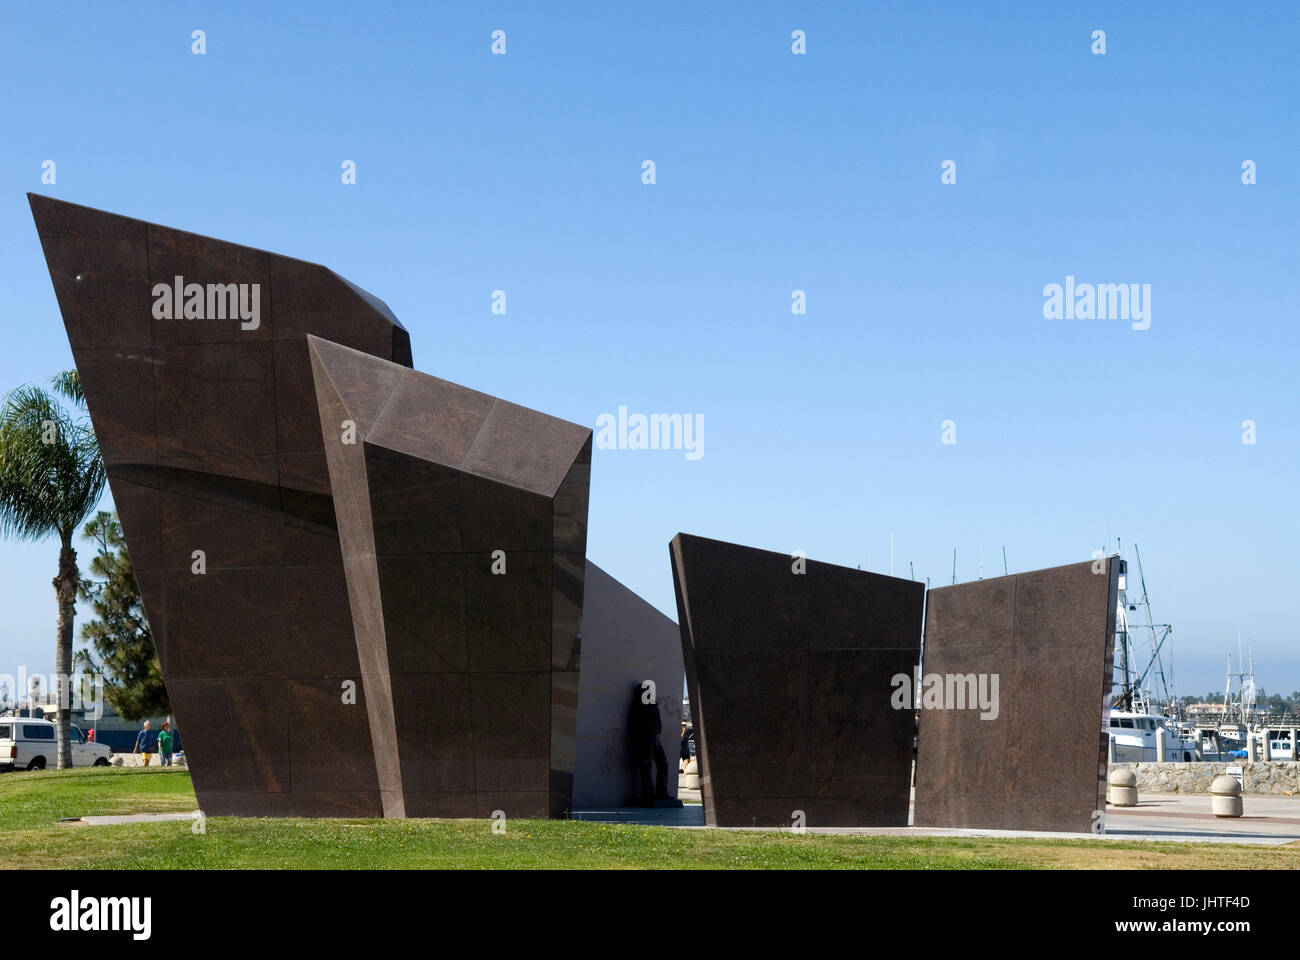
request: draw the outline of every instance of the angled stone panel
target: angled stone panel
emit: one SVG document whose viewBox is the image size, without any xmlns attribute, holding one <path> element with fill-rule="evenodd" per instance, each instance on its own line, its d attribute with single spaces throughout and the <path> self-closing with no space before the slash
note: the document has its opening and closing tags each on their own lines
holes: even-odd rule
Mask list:
<svg viewBox="0 0 1300 960">
<path fill-rule="evenodd" d="M 588 559 L 586 566 L 580 642 L 582 666 L 579 683 L 574 808 L 619 807 L 640 796 L 640 779 L 630 757 L 628 722 L 633 693 L 646 679 L 654 681 L 662 726 L 660 741 L 668 761 L 667 792 L 674 799 L 677 795 L 683 681 L 682 646 L 677 624 Z"/>
<path fill-rule="evenodd" d="M 919 654 L 924 584 L 806 560 L 799 574 L 791 556 L 679 533 L 670 546 L 678 608 L 682 648 L 701 769 L 701 786 L 707 824 L 719 826 L 788 826 L 800 810 L 807 826 L 903 826 L 907 825 L 914 721 L 912 711 L 893 708 L 891 678 L 911 674 Z"/>
<path fill-rule="evenodd" d="M 159 653 L 200 804 L 208 814 L 377 816 L 383 811 L 363 690 L 354 705 L 342 703 L 342 683 L 361 679 L 306 335 L 314 330 L 364 352 L 410 365 L 409 337 L 382 302 L 318 265 L 41 196 L 28 197 Z M 203 286 L 201 315 L 168 319 L 155 310 L 157 284 L 174 288 L 176 276 Z M 256 284 L 257 322 L 221 308 L 241 283 L 250 309 Z M 195 550 L 204 551 L 207 573 L 192 573 Z M 219 285 L 209 303 L 208 284 Z"/>
<path fill-rule="evenodd" d="M 565 816 L 571 807 L 578 684 L 577 634 L 583 601 L 587 495 L 592 431 L 312 336 L 308 338 L 316 386 L 320 424 L 335 502 L 385 816 L 488 817 L 499 808 L 509 817 Z M 493 571 L 503 555 L 505 573 Z"/>
<path fill-rule="evenodd" d="M 929 709 L 923 696 L 919 730 L 915 820 L 918 826 L 1035 830 L 1085 833 L 1093 831 L 1095 811 L 1104 811 L 1108 743 L 1103 727 L 1110 690 L 1120 559 L 1099 560 L 933 589 L 927 599 L 923 682 L 944 682 L 945 696 Z M 991 677 L 998 676 L 997 712 L 962 707 L 947 690 L 951 680 L 953 692 L 971 675 L 991 693 Z"/>
</svg>

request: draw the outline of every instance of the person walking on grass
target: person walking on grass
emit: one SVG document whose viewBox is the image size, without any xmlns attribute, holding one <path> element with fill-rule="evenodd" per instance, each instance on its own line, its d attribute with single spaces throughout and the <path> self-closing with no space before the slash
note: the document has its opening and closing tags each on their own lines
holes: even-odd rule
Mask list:
<svg viewBox="0 0 1300 960">
<path fill-rule="evenodd" d="M 142 728 L 138 733 L 133 753 L 140 753 L 143 757 L 143 766 L 148 766 L 150 758 L 156 740 L 151 730 L 151 722 L 146 718 Z"/>
<path fill-rule="evenodd" d="M 170 722 L 165 720 L 158 734 L 158 745 L 161 763 L 162 766 L 171 766 L 173 755 L 173 735 L 170 730 Z"/>
</svg>

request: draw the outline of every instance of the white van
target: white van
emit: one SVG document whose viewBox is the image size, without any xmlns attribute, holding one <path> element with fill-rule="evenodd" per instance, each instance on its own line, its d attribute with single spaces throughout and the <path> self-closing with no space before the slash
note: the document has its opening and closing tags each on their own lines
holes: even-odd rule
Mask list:
<svg viewBox="0 0 1300 960">
<path fill-rule="evenodd" d="M 18 717 L 0 717 L 0 769 L 11 770 L 18 769 L 39 770 L 57 766 L 57 726 L 52 720 Z M 79 727 L 71 724 L 70 733 L 73 766 L 106 766 L 110 764 L 111 750 L 105 745 L 89 742 Z"/>
</svg>

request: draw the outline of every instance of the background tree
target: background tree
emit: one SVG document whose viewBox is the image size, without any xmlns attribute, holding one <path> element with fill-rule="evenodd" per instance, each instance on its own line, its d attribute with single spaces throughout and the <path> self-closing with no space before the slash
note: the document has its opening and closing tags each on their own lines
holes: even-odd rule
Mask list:
<svg viewBox="0 0 1300 960">
<path fill-rule="evenodd" d="M 76 664 L 105 677 L 105 698 L 126 720 L 137 720 L 150 715 L 170 714 L 170 706 L 154 644 L 119 521 L 114 513 L 100 510 L 85 526 L 82 536 L 97 543 L 97 553 L 89 563 L 89 572 L 95 579 L 82 580 L 81 596 L 90 602 L 96 618 L 82 627 L 81 635 L 90 648 L 76 651 Z"/>
<path fill-rule="evenodd" d="M 101 498 L 107 476 L 92 427 L 84 414 L 84 400 L 77 371 L 69 371 L 52 378 L 56 391 L 73 401 L 80 413 L 77 417 L 65 410 L 51 393 L 29 384 L 10 392 L 0 410 L 0 535 L 37 542 L 56 535 L 61 543 L 57 572 L 53 582 L 57 604 L 56 641 L 57 705 L 57 766 L 61 769 L 70 765 L 70 689 L 75 603 L 81 581 L 72 537 Z"/>
</svg>

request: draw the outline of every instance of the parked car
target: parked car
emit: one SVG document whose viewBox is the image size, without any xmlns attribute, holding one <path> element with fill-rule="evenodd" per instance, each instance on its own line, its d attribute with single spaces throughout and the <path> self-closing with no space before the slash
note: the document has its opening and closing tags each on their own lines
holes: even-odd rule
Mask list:
<svg viewBox="0 0 1300 960">
<path fill-rule="evenodd" d="M 38 770 L 57 766 L 57 726 L 52 720 L 18 717 L 2 717 L 0 721 L 0 769 L 11 770 L 17 769 Z M 108 746 L 88 741 L 83 731 L 76 724 L 70 727 L 73 766 L 108 766 L 112 752 Z"/>
</svg>

